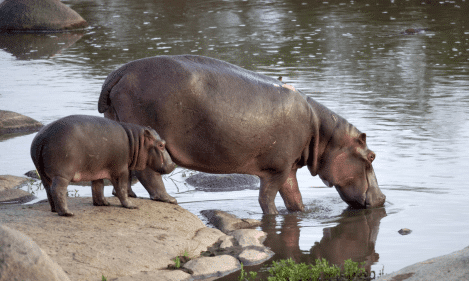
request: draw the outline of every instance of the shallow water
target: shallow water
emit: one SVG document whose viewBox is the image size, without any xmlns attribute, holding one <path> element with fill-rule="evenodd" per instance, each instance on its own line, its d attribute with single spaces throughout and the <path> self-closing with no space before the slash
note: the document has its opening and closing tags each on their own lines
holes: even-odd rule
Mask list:
<svg viewBox="0 0 469 281">
<path fill-rule="evenodd" d="M 0 109 L 14 111 L 47 123 L 70 114 L 84 114 L 97 115 L 97 101 L 102 83 L 112 70 L 131 60 L 158 55 L 197 54 L 218 58 L 273 77 L 283 76 L 283 80 L 311 96 L 348 120 L 367 135 L 368 146 L 378 154 L 373 166 L 381 188 L 388 198 L 384 208 L 364 211 L 349 211 L 334 189 L 324 188 L 320 179 L 311 177 L 306 168 L 298 172 L 299 183 L 308 212 L 304 214 L 287 214 L 280 196 L 275 202 L 283 215 L 262 217 L 255 190 L 209 193 L 197 191 L 181 183 L 176 185 L 167 177 L 167 188 L 183 207 L 196 214 L 205 209 L 220 209 L 244 217 L 263 219 L 263 229 L 270 234 L 266 243 L 276 251 L 275 259 L 292 257 L 298 261 L 309 262 L 320 256 L 337 263 L 349 258 L 365 262 L 372 271 L 389 273 L 416 262 L 461 249 L 469 244 L 468 166 L 469 108 L 469 31 L 468 6 L 463 2 L 425 1 L 421 3 L 404 1 L 377 2 L 373 1 L 331 1 L 312 4 L 304 1 L 132 1 L 64 1 L 89 21 L 91 27 L 81 32 L 60 34 L 0 35 Z M 34 167 L 28 153 L 33 134 L 0 141 L 0 174 L 21 175 Z M 400 33 L 409 28 L 429 28 L 421 34 L 405 35 Z M 91 196 L 91 188 L 69 187 L 79 191 L 80 196 Z M 139 196 L 149 196 L 140 184 L 134 186 Z M 414 232 L 403 237 L 396 231 L 408 227 Z M 172 179 L 183 180 L 179 174 Z M 106 192 L 110 197 L 111 188 L 106 188 Z"/>
</svg>

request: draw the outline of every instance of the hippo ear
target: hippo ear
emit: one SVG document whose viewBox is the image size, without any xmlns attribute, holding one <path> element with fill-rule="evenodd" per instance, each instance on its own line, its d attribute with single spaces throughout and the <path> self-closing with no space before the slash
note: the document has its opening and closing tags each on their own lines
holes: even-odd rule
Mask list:
<svg viewBox="0 0 469 281">
<path fill-rule="evenodd" d="M 358 137 L 358 141 L 360 145 L 365 146 L 366 146 L 366 135 L 365 133 L 361 133 Z"/>
<path fill-rule="evenodd" d="M 154 143 L 156 139 L 155 138 L 153 134 L 151 133 L 151 129 L 149 129 L 145 128 L 144 131 L 144 135 L 145 143 L 150 142 L 152 144 Z"/>
</svg>

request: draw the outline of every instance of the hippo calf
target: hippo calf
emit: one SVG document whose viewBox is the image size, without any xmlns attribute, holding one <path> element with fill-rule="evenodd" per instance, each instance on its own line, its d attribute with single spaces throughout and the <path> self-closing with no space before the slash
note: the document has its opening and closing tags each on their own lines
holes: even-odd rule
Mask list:
<svg viewBox="0 0 469 281">
<path fill-rule="evenodd" d="M 52 212 L 56 212 L 62 216 L 73 216 L 67 205 L 67 187 L 70 182 L 87 181 L 92 181 L 92 188 L 93 206 L 105 206 L 109 205 L 104 196 L 104 178 L 110 179 L 122 205 L 127 208 L 136 208 L 128 199 L 128 189 L 130 189 L 130 170 L 143 170 L 148 168 L 160 174 L 166 174 L 174 170 L 175 166 L 165 147 L 166 144 L 153 129 L 133 124 L 122 123 L 99 117 L 79 115 L 72 115 L 58 120 L 42 128 L 33 139 L 31 146 L 31 156 L 47 193 Z M 151 197 L 157 195 L 152 187 L 144 184 Z"/>
<path fill-rule="evenodd" d="M 97 108 L 106 118 L 152 127 L 167 141 L 167 149 L 174 162 L 180 166 L 208 173 L 240 173 L 258 175 L 260 180 L 259 202 L 264 214 L 278 214 L 274 199 L 279 192 L 288 210 L 293 211 L 305 211 L 296 176 L 297 170 L 304 166 L 308 167 L 312 176 L 318 175 L 330 187 L 334 186 L 343 200 L 352 206 L 360 208 L 380 207 L 385 203 L 385 197 L 378 185 L 372 164 L 376 154 L 367 147 L 366 135 L 344 119 L 319 103 L 280 81 L 216 59 L 200 56 L 183 55 L 179 56 L 160 56 L 142 59 L 127 63 L 110 74 L 103 85 Z M 176 202 L 166 191 L 159 173 L 146 169 L 136 173 L 142 183 L 147 182 L 158 189 L 161 201 Z"/>
</svg>

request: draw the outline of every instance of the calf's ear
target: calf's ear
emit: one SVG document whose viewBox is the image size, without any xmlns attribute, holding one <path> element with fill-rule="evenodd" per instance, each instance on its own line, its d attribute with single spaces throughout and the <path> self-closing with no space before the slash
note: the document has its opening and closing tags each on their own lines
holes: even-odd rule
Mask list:
<svg viewBox="0 0 469 281">
<path fill-rule="evenodd" d="M 358 137 L 358 141 L 360 145 L 365 146 L 366 146 L 366 135 L 365 133 L 361 133 Z"/>
<path fill-rule="evenodd" d="M 145 144 L 148 144 L 153 145 L 156 140 L 152 133 L 151 133 L 150 129 L 144 129 L 144 134 Z"/>
</svg>

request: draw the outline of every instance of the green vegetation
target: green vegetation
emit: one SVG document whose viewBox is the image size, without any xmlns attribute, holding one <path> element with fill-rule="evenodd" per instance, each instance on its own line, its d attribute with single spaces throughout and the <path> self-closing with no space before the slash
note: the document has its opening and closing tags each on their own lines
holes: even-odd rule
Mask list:
<svg viewBox="0 0 469 281">
<path fill-rule="evenodd" d="M 102 281 L 107 281 L 107 280 L 106 276 L 105 278 L 103 274 L 102 277 Z"/>
<path fill-rule="evenodd" d="M 298 264 L 290 258 L 286 260 L 274 261 L 268 270 L 269 274 L 267 278 L 268 281 L 304 281 L 333 280 L 371 280 L 364 267 L 365 262 L 360 264 L 349 259 L 345 261 L 343 271 L 336 265 L 330 265 L 326 259 L 317 259 L 315 265 L 310 265 L 303 263 Z M 241 273 L 239 277 L 239 281 L 251 280 L 255 280 L 257 276 L 257 272 L 245 272 L 241 264 Z"/>
</svg>

